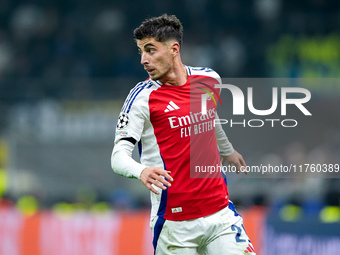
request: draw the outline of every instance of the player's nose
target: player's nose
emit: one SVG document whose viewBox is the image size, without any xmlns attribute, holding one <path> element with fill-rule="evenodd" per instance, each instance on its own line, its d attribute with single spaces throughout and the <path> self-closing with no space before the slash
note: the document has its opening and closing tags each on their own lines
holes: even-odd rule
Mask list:
<svg viewBox="0 0 340 255">
<path fill-rule="evenodd" d="M 141 57 L 141 64 L 144 65 L 149 63 L 148 59 L 147 58 L 146 54 L 143 54 L 142 52 Z"/>
</svg>

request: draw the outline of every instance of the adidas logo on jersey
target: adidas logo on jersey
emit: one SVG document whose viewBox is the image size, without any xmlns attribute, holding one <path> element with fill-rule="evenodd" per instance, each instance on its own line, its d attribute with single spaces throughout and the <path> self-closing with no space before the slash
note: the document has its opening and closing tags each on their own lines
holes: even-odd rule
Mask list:
<svg viewBox="0 0 340 255">
<path fill-rule="evenodd" d="M 250 243 L 249 242 L 248 246 L 244 252 L 245 253 L 255 253 L 255 250 L 252 244 Z"/>
<path fill-rule="evenodd" d="M 179 207 L 175 208 L 171 208 L 172 213 L 177 213 L 182 212 L 182 207 Z"/>
<path fill-rule="evenodd" d="M 170 101 L 167 107 L 164 111 L 165 112 L 173 111 L 176 110 L 180 109 L 180 107 L 176 105 L 173 101 Z"/>
</svg>

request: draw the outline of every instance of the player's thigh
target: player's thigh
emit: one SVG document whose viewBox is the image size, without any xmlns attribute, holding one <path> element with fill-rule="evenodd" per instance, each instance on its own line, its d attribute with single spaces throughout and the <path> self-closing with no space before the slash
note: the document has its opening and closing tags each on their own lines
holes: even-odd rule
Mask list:
<svg viewBox="0 0 340 255">
<path fill-rule="evenodd" d="M 163 225 L 160 233 L 158 237 L 155 241 L 156 241 L 156 245 L 155 254 L 158 255 L 196 255 L 198 246 L 196 242 L 197 240 L 197 229 L 192 229 L 195 228 L 195 221 L 188 222 L 184 221 L 180 222 L 166 220 Z"/>
<path fill-rule="evenodd" d="M 252 255 L 256 255 L 255 251 L 251 243 L 246 241 L 244 242 L 235 242 L 234 236 L 230 235 L 223 235 L 214 240 L 201 250 L 199 252 L 200 255 Z"/>
<path fill-rule="evenodd" d="M 167 227 L 168 224 L 165 224 L 165 225 L 161 232 L 157 241 L 157 243 L 155 253 L 157 255 L 196 255 L 197 253 L 197 245 L 194 244 L 190 238 L 191 237 L 187 238 L 185 236 L 177 235 L 176 230 Z"/>
<path fill-rule="evenodd" d="M 239 220 L 233 224 L 225 228 L 223 232 L 210 242 L 199 250 L 199 255 L 240 255 L 256 255 L 254 248 L 249 239 L 247 235 L 243 225 L 243 221 L 241 217 L 239 217 Z"/>
</svg>

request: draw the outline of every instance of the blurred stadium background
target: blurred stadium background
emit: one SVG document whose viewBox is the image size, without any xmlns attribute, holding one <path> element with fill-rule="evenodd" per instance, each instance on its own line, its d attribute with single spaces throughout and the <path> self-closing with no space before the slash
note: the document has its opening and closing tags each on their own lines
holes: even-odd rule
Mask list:
<svg viewBox="0 0 340 255">
<path fill-rule="evenodd" d="M 188 65 L 212 67 L 223 77 L 244 78 L 338 78 L 340 74 L 340 2 L 333 0 L 250 0 L 246 1 L 228 0 L 195 0 L 175 1 L 135 0 L 128 1 L 54 0 L 1 0 L 0 5 L 0 255 L 41 255 L 62 254 L 67 255 L 152 254 L 151 234 L 148 228 L 149 192 L 139 181 L 126 179 L 113 173 L 110 167 L 110 156 L 113 144 L 116 121 L 123 101 L 131 88 L 139 81 L 147 78 L 139 59 L 131 33 L 145 18 L 165 13 L 177 15 L 184 25 L 183 62 Z M 304 175 L 292 178 L 229 178 L 230 196 L 246 219 L 245 225 L 260 255 L 283 254 L 338 254 L 340 249 L 340 181 L 335 178 L 308 178 Z M 322 82 L 307 87 L 316 99 L 311 106 L 314 112 L 320 110 L 322 118 L 313 120 L 305 130 L 307 135 L 296 137 L 290 133 L 273 134 L 270 129 L 257 133 L 241 128 L 229 128 L 227 132 L 234 145 L 250 165 L 261 162 L 318 163 L 340 163 L 340 84 L 336 82 L 329 86 Z M 296 139 L 286 139 L 290 135 Z"/>
</svg>

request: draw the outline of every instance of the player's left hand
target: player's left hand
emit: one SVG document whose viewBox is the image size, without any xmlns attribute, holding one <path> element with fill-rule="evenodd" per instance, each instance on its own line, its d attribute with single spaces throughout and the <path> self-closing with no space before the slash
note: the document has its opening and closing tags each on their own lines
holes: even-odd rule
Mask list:
<svg viewBox="0 0 340 255">
<path fill-rule="evenodd" d="M 241 154 L 239 154 L 235 149 L 234 151 L 231 155 L 227 156 L 222 156 L 222 164 L 224 164 L 227 160 L 228 164 L 228 167 L 230 167 L 233 165 L 235 165 L 236 169 L 236 173 L 244 172 L 245 174 L 249 173 L 246 171 L 246 164 Z"/>
</svg>

